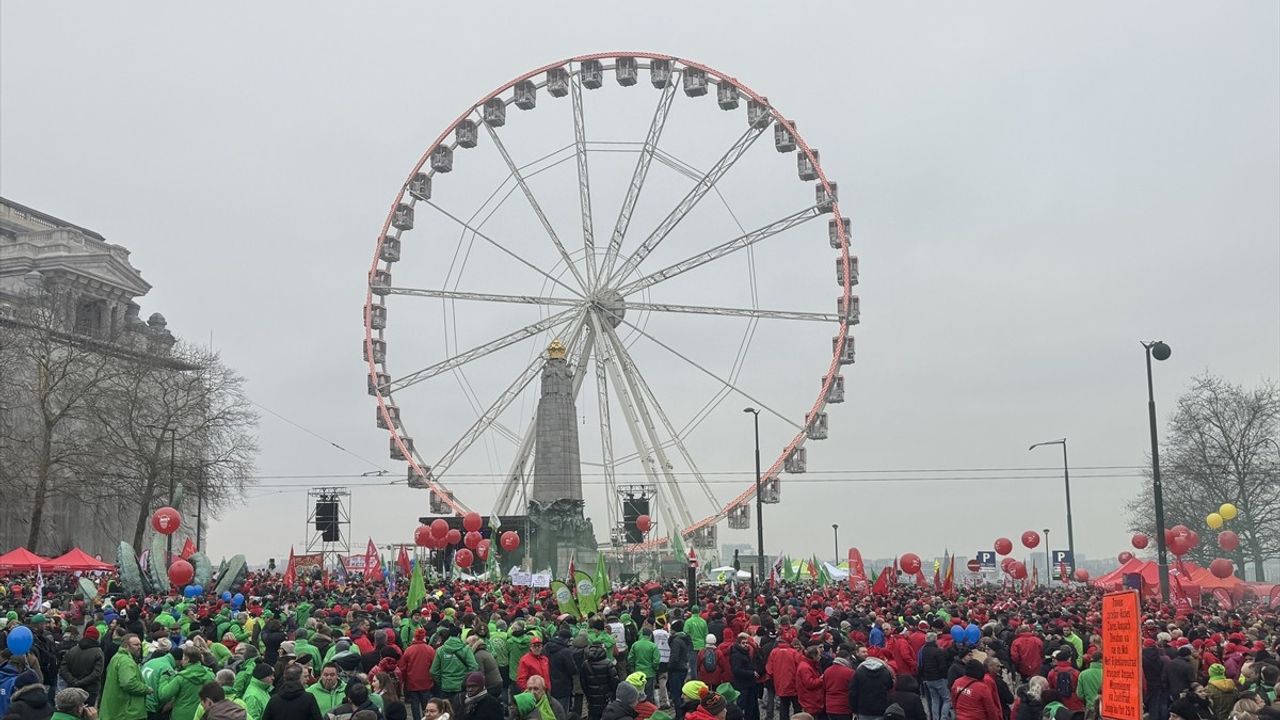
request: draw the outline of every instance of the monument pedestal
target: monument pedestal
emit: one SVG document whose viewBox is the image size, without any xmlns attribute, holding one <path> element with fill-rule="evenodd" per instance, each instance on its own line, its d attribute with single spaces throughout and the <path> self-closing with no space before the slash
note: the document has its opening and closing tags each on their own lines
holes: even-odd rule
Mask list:
<svg viewBox="0 0 1280 720">
<path fill-rule="evenodd" d="M 530 500 L 528 509 L 529 521 L 534 526 L 533 541 L 530 548 L 532 567 L 535 572 L 550 568 L 557 578 L 561 578 L 572 560 L 577 568 L 593 567 L 598 555 L 598 547 L 591 520 L 585 517 L 583 500 L 562 499 L 551 501 Z"/>
</svg>

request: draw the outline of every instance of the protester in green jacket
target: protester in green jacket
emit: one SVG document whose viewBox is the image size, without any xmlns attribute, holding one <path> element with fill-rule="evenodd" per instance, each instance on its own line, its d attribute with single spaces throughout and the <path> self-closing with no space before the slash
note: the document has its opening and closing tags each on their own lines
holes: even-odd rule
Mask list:
<svg viewBox="0 0 1280 720">
<path fill-rule="evenodd" d="M 1074 664 L 1078 668 L 1082 667 L 1084 662 L 1084 646 L 1083 639 L 1077 635 L 1072 627 L 1067 627 L 1063 639 L 1073 647 L 1075 651 L 1075 660 Z"/>
<path fill-rule="evenodd" d="M 693 607 L 691 616 L 684 622 L 684 632 L 691 638 L 693 649 L 697 651 L 705 648 L 705 639 L 708 634 L 708 626 L 705 620 L 697 612 L 699 608 Z"/>
<path fill-rule="evenodd" d="M 323 665 L 321 655 L 318 648 L 307 638 L 302 636 L 301 632 L 295 642 L 295 655 L 301 657 L 305 654 L 312 658 L 311 668 L 318 668 Z"/>
<path fill-rule="evenodd" d="M 652 637 L 652 630 L 646 627 L 642 632 L 640 636 L 632 646 L 628 655 L 627 664 L 631 670 L 644 673 L 651 688 L 658 675 L 658 667 L 660 663 L 660 652 Z"/>
<path fill-rule="evenodd" d="M 505 678 L 509 672 L 512 665 L 510 661 L 508 641 L 509 637 L 506 627 L 505 621 L 500 620 L 495 623 L 490 623 L 488 636 L 485 642 Z"/>
<path fill-rule="evenodd" d="M 273 669 L 265 663 L 260 663 L 255 666 L 252 677 L 242 697 L 246 711 L 247 720 L 261 720 L 266 705 L 270 698 L 271 689 L 273 682 Z"/>
<path fill-rule="evenodd" d="M 200 704 L 199 693 L 204 684 L 214 679 L 213 672 L 202 663 L 203 657 L 201 651 L 194 647 L 187 647 L 183 652 L 182 667 L 177 673 L 170 675 L 161 681 L 159 685 L 158 700 L 161 706 L 172 701 L 173 706 L 170 716 L 171 720 L 193 720 L 197 708 Z"/>
<path fill-rule="evenodd" d="M 151 658 L 142 665 L 140 671 L 143 679 L 150 691 L 146 698 L 145 703 L 147 714 L 158 713 L 162 705 L 158 697 L 160 682 L 177 671 L 177 665 L 171 653 L 171 642 L 167 637 L 155 642 L 155 651 Z"/>
<path fill-rule="evenodd" d="M 341 681 L 337 665 L 329 664 L 323 667 L 318 681 L 307 688 L 307 692 L 315 697 L 322 716 L 326 715 L 345 701 L 346 685 Z"/>
<path fill-rule="evenodd" d="M 1079 673 L 1077 684 L 1077 693 L 1084 703 L 1087 713 L 1092 707 L 1100 693 L 1104 673 L 1102 653 L 1096 651 L 1091 658 L 1089 667 Z"/>
<path fill-rule="evenodd" d="M 431 674 L 440 690 L 447 696 L 456 694 L 461 692 L 468 674 L 479 669 L 473 652 L 458 635 L 456 629 L 450 628 L 444 631 L 447 635 L 445 642 L 438 648 L 431 667 Z"/>
<path fill-rule="evenodd" d="M 509 665 L 509 678 L 513 680 L 518 676 L 518 668 L 520 659 L 528 653 L 533 635 L 527 630 L 523 621 L 515 621 L 511 626 L 511 631 L 507 640 L 507 649 Z"/>
<path fill-rule="evenodd" d="M 147 713 L 145 699 L 149 692 L 149 688 L 143 679 L 138 661 L 141 655 L 142 640 L 135 634 L 129 634 L 123 638 L 120 648 L 112 658 L 108 666 L 99 709 L 101 720 L 145 720 Z"/>
</svg>

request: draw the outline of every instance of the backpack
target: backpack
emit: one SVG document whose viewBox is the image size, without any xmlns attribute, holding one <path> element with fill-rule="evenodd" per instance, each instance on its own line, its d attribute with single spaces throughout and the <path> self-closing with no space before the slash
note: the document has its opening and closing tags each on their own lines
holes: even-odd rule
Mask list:
<svg viewBox="0 0 1280 720">
<path fill-rule="evenodd" d="M 1054 701 L 1046 704 L 1042 712 L 1042 720 L 1056 720 L 1056 716 L 1059 710 L 1065 707 L 1061 702 Z"/>
<path fill-rule="evenodd" d="M 1055 689 L 1058 695 L 1063 699 L 1071 697 L 1074 693 L 1072 678 L 1072 673 L 1066 670 L 1057 672 L 1055 679 Z"/>
<path fill-rule="evenodd" d="M 718 667 L 718 653 L 714 647 L 709 647 L 703 650 L 702 669 L 709 673 L 715 672 Z"/>
</svg>

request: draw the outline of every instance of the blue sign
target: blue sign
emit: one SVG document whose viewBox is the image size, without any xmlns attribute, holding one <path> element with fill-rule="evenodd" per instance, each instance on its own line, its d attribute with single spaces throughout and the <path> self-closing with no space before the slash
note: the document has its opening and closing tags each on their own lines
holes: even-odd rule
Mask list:
<svg viewBox="0 0 1280 720">
<path fill-rule="evenodd" d="M 1073 554 L 1071 550 L 1054 550 L 1051 554 L 1053 564 L 1055 569 L 1065 566 L 1069 572 L 1074 571 L 1075 568 Z"/>
<path fill-rule="evenodd" d="M 975 553 L 975 557 L 983 569 L 995 569 L 996 565 L 996 553 L 992 550 L 982 550 Z"/>
</svg>

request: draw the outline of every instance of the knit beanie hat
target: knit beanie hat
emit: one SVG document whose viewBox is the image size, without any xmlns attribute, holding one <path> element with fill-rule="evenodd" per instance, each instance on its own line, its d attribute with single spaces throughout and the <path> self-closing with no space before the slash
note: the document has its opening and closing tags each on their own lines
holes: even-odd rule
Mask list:
<svg viewBox="0 0 1280 720">
<path fill-rule="evenodd" d="M 705 639 L 705 645 L 715 645 L 717 642 L 717 637 L 713 634 L 708 634 Z"/>
<path fill-rule="evenodd" d="M 58 692 L 55 696 L 55 706 L 58 711 L 63 712 L 69 712 L 84 704 L 88 699 L 89 695 L 84 689 L 71 687 Z"/>
<path fill-rule="evenodd" d="M 630 682 L 624 682 L 618 684 L 615 694 L 615 699 L 629 707 L 634 707 L 638 702 L 641 696 L 640 691 L 635 688 Z"/>
<path fill-rule="evenodd" d="M 633 686 L 642 693 L 643 693 L 648 681 L 647 675 L 643 672 L 638 671 L 632 673 L 625 678 L 625 682 Z"/>
<path fill-rule="evenodd" d="M 725 698 L 717 693 L 711 692 L 704 697 L 701 702 L 702 706 L 708 714 L 715 716 L 724 711 L 727 705 Z"/>
<path fill-rule="evenodd" d="M 1224 665 L 1220 663 L 1215 663 L 1210 666 L 1208 671 L 1210 679 L 1225 679 L 1226 675 L 1226 670 Z"/>
<path fill-rule="evenodd" d="M 684 699 L 690 701 L 700 701 L 704 693 L 708 691 L 708 685 L 704 682 L 696 680 L 692 680 L 683 684 L 681 690 L 681 694 Z"/>
<path fill-rule="evenodd" d="M 525 692 L 514 695 L 513 699 L 520 716 L 528 717 L 533 710 L 536 704 L 532 694 L 528 692 Z"/>
<path fill-rule="evenodd" d="M 14 691 L 30 685 L 39 685 L 39 676 L 33 670 L 27 669 L 16 676 L 12 687 Z"/>
<path fill-rule="evenodd" d="M 481 672 L 478 671 L 468 674 L 465 681 L 465 685 L 468 687 L 483 687 L 485 684 L 485 675 Z"/>
</svg>

